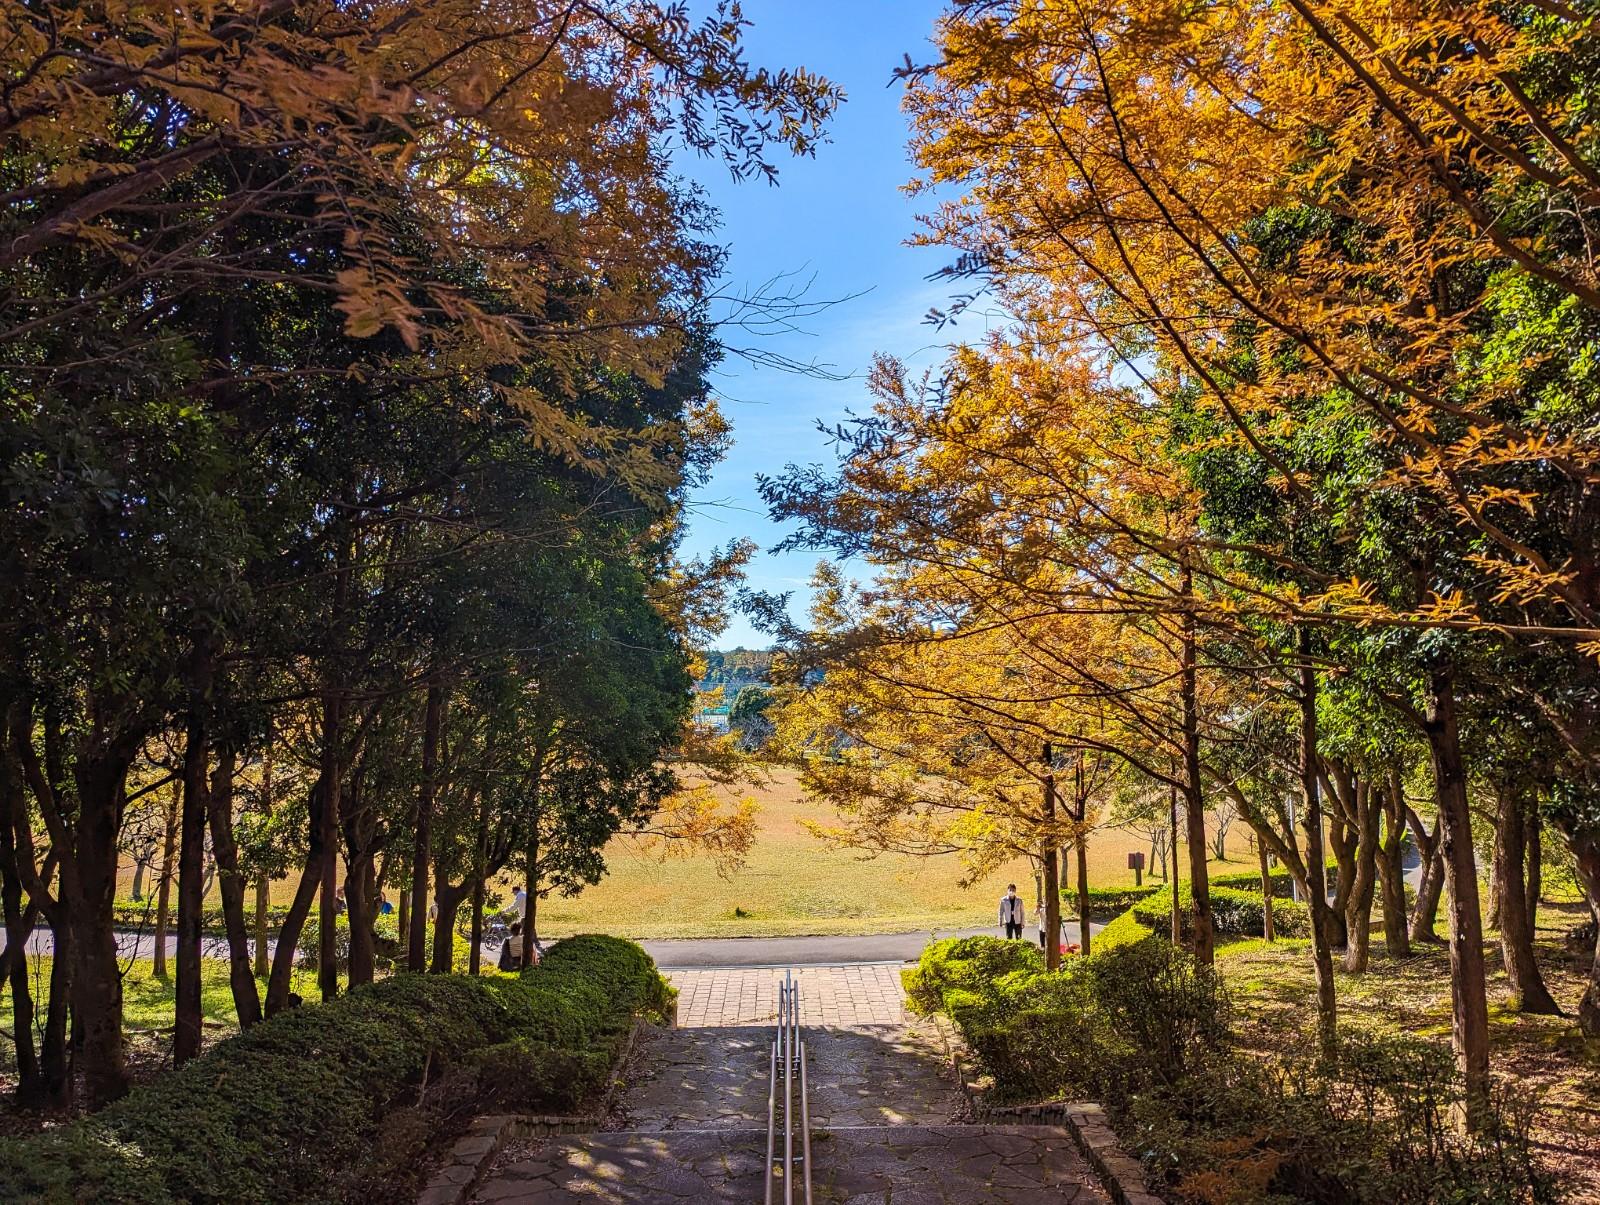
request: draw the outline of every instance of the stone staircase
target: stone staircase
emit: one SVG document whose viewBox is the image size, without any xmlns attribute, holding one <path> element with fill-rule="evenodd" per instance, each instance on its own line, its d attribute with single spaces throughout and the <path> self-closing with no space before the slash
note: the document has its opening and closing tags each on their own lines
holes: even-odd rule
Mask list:
<svg viewBox="0 0 1600 1205">
<path fill-rule="evenodd" d="M 1100 1205 L 1111 1200 L 1065 1127 L 1022 1124 L 963 1124 L 955 1120 L 963 1102 L 954 1084 L 943 1075 L 943 1047 L 932 1029 L 903 1017 L 896 977 L 892 988 L 864 1009 L 849 1001 L 850 1023 L 825 1023 L 824 1014 L 839 1012 L 837 992 L 803 990 L 805 1032 L 809 1070 L 814 1200 L 819 1205 L 1037 1205 L 1048 1202 Z M 759 1202 L 763 1200 L 772 1018 L 759 1015 L 762 986 L 751 981 L 715 990 L 721 1008 L 712 1008 L 709 985 L 695 984 L 680 1000 L 680 1028 L 652 1035 L 635 1062 L 643 1071 L 627 1088 L 620 1130 L 546 1138 L 507 1149 L 470 1199 L 509 1204 Z M 780 971 L 743 971 L 776 983 Z M 697 987 L 709 994 L 686 1011 Z"/>
</svg>

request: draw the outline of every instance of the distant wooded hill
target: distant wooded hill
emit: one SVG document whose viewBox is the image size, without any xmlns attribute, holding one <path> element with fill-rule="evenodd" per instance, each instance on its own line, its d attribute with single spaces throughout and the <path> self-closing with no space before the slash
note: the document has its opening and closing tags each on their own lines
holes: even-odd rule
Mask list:
<svg viewBox="0 0 1600 1205">
<path fill-rule="evenodd" d="M 729 651 L 715 650 L 703 654 L 707 667 L 706 672 L 697 685 L 701 692 L 723 687 L 725 699 L 730 702 L 743 686 L 768 684 L 773 655 L 773 650 L 751 650 L 740 647 Z"/>
</svg>

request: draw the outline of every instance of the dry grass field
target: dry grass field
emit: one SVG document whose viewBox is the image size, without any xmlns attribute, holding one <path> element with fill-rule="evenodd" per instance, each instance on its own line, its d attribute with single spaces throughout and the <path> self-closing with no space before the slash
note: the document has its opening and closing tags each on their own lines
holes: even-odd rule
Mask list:
<svg viewBox="0 0 1600 1205">
<path fill-rule="evenodd" d="M 663 860 L 618 840 L 607 852 L 610 873 L 601 883 L 573 899 L 552 898 L 541 903 L 539 932 L 557 935 L 590 929 L 642 937 L 753 936 L 886 932 L 983 926 L 994 922 L 997 899 L 1012 880 L 1032 907 L 1032 872 L 1022 859 L 971 887 L 961 888 L 962 868 L 955 856 L 925 859 L 904 855 L 865 856 L 859 851 L 832 848 L 804 828 L 804 820 L 827 824 L 832 816 L 827 806 L 806 798 L 792 770 L 778 769 L 758 795 L 760 832 L 745 867 L 723 879 L 705 857 Z M 1126 866 L 1127 852 L 1142 847 L 1139 838 L 1127 832 L 1107 829 L 1090 842 L 1090 878 L 1097 886 L 1132 884 L 1134 875 Z M 1241 825 L 1235 832 L 1240 857 L 1245 852 Z"/>
<path fill-rule="evenodd" d="M 759 807 L 757 840 L 744 867 L 721 877 L 709 857 L 663 857 L 628 839 L 618 839 L 606 851 L 609 873 L 599 884 L 572 898 L 552 897 L 540 903 L 539 932 L 546 937 L 595 930 L 638 938 L 882 933 L 983 926 L 993 923 L 997 900 L 1008 881 L 1016 881 L 1031 910 L 1034 893 L 1032 872 L 1022 859 L 970 887 L 959 886 L 964 870 L 955 856 L 924 859 L 905 855 L 868 856 L 858 851 L 830 847 L 804 827 L 806 821 L 827 824 L 834 818 L 828 806 L 806 798 L 792 770 L 779 768 L 758 788 L 741 787 L 734 795 L 755 794 Z M 1131 885 L 1134 877 L 1126 864 L 1128 852 L 1146 847 L 1132 832 L 1107 829 L 1090 840 L 1090 879 L 1097 886 Z M 1232 858 L 1246 855 L 1242 823 L 1230 835 Z M 293 893 L 292 879 L 275 882 L 273 900 L 286 903 Z M 132 867 L 124 867 L 119 895 L 126 899 L 131 890 Z M 1220 870 L 1243 870 L 1255 864 L 1239 862 L 1213 864 Z"/>
</svg>

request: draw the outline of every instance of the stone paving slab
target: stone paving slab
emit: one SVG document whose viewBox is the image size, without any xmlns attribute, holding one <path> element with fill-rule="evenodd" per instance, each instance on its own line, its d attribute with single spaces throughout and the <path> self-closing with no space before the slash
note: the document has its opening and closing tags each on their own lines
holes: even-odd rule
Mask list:
<svg viewBox="0 0 1600 1205">
<path fill-rule="evenodd" d="M 798 968 L 793 974 L 800 985 L 801 1024 L 805 1026 L 898 1025 L 905 1017 L 899 965 L 860 964 L 848 966 Z M 671 971 L 666 975 L 679 990 L 678 1021 L 679 1027 L 767 1025 L 775 1024 L 782 971 L 754 968 L 721 968 Z"/>
<path fill-rule="evenodd" d="M 961 1103 L 956 1085 L 942 1076 L 942 1047 L 926 1021 L 905 1025 L 862 1026 L 851 1029 L 811 1029 L 804 1031 L 812 1126 L 938 1124 L 950 1120 Z M 737 1128 L 766 1129 L 773 1027 L 727 1026 L 669 1030 L 651 1035 L 642 1056 L 642 1078 L 630 1085 L 623 1103 L 627 1129 L 645 1132 Z"/>
<path fill-rule="evenodd" d="M 815 1200 L 835 1205 L 1036 1205 L 1110 1205 L 1111 1200 L 1080 1153 L 1069 1132 L 1057 1127 L 944 1125 L 915 1127 L 868 1127 L 835 1129 L 812 1147 Z"/>
<path fill-rule="evenodd" d="M 943 1077 L 942 1046 L 925 1021 L 908 1024 L 805 1031 L 810 1111 L 813 1127 L 935 1125 L 950 1121 L 962 1103 L 956 1083 Z"/>
<path fill-rule="evenodd" d="M 546 1140 L 531 1156 L 499 1168 L 471 1199 L 483 1205 L 565 1205 L 569 1203 L 621 1203 L 758 1202 L 763 1196 L 764 1131 L 691 1131 L 666 1134 L 607 1133 Z"/>
<path fill-rule="evenodd" d="M 841 1127 L 812 1142 L 814 1200 L 829 1205 L 1027 1205 L 1045 1200 L 1057 1205 L 1109 1205 L 1110 1201 L 1064 1129 L 1028 1126 Z M 549 1140 L 532 1155 L 501 1169 L 473 1198 L 482 1205 L 629 1205 L 633 1203 L 754 1202 L 761 1199 L 764 1131 L 685 1131 L 669 1134 L 612 1133 Z"/>
<path fill-rule="evenodd" d="M 746 1026 L 665 1030 L 652 1035 L 643 1051 L 641 1078 L 630 1085 L 622 1103 L 626 1129 L 649 1132 L 738 1128 L 766 1130 L 769 1086 L 771 1027 Z"/>
</svg>

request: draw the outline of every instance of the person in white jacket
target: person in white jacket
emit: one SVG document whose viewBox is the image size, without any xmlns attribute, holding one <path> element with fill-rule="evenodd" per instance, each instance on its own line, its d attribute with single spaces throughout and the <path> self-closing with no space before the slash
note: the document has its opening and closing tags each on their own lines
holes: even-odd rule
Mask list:
<svg viewBox="0 0 1600 1205">
<path fill-rule="evenodd" d="M 1001 897 L 999 905 L 999 924 L 1003 928 L 1005 937 L 1009 939 L 1018 939 L 1022 937 L 1025 920 L 1025 910 L 1023 901 L 1019 895 L 1015 884 L 1010 884 L 1005 895 Z"/>
</svg>

